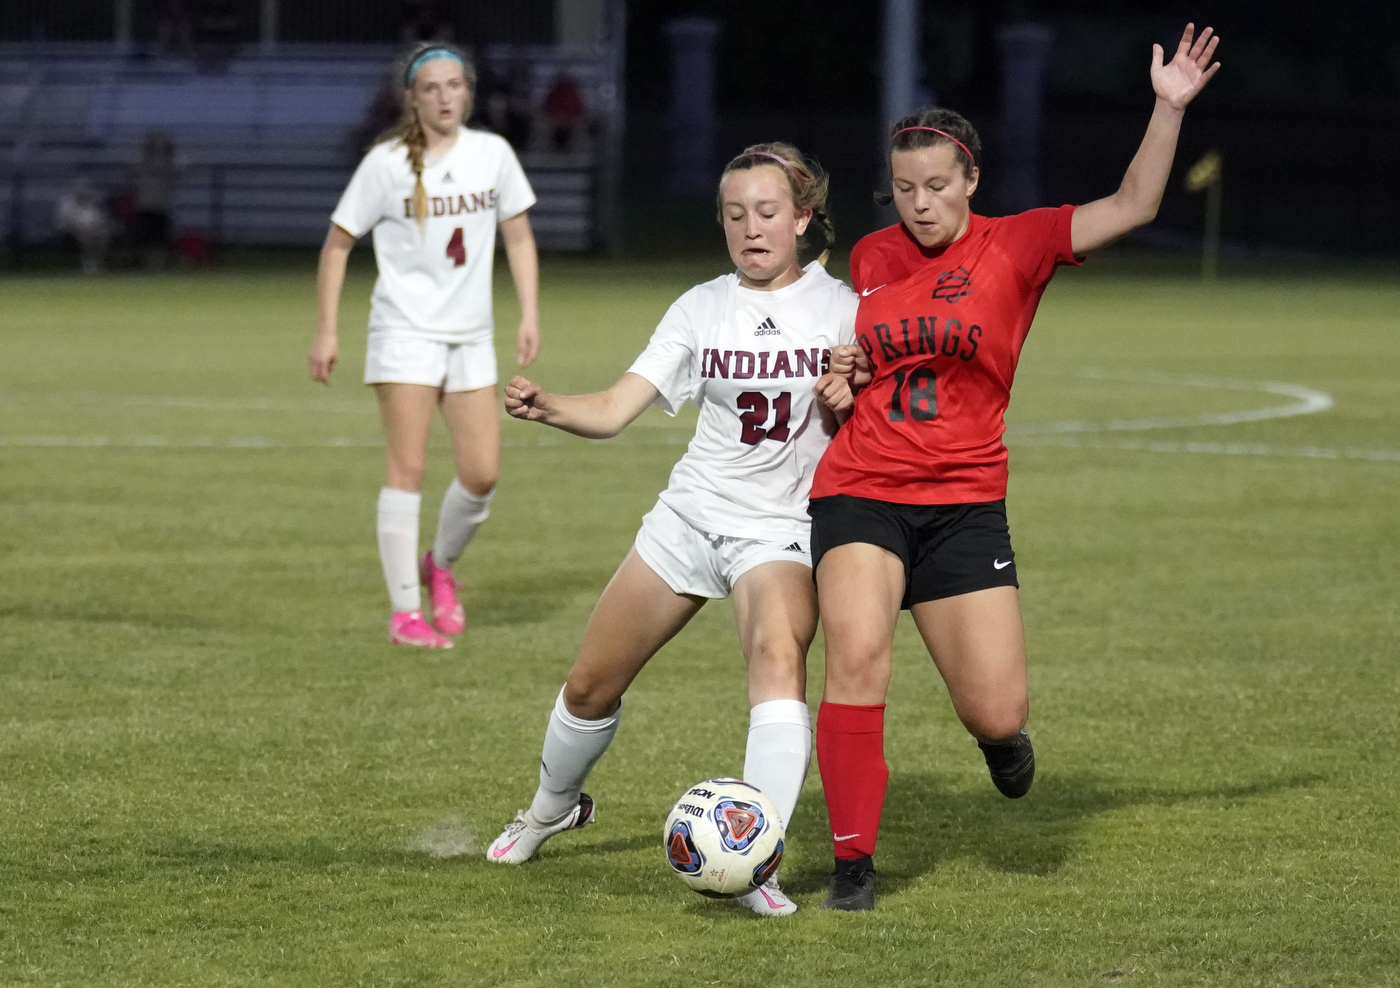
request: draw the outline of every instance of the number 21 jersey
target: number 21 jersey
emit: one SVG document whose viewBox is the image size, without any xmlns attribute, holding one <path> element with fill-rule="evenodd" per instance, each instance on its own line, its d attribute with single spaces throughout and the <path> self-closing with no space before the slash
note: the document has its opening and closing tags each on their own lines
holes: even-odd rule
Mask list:
<svg viewBox="0 0 1400 988">
<path fill-rule="evenodd" d="M 814 470 L 831 438 L 812 389 L 828 365 L 832 346 L 853 342 L 857 296 L 813 261 L 795 283 L 773 291 L 744 289 L 734 273 L 692 288 L 671 306 L 630 372 L 644 377 L 660 391 L 656 404 L 672 416 L 689 400 L 700 408 L 696 432 L 659 498 L 694 527 L 708 534 L 769 541 L 807 540 L 810 530 L 807 506 Z"/>
<path fill-rule="evenodd" d="M 492 270 L 498 224 L 529 209 L 537 201 L 515 154 L 505 140 L 494 134 L 461 128 L 452 147 L 438 160 L 425 160 L 422 177 L 429 199 L 428 218 L 421 228 L 413 214 L 414 177 L 404 145 L 396 139 L 374 146 L 360 163 L 330 220 L 356 238 L 372 230 L 379 275 L 371 301 L 370 330 L 397 336 L 459 344 L 490 341 L 493 331 Z"/>
<path fill-rule="evenodd" d="M 874 367 L 874 379 L 857 397 L 854 412 L 819 465 L 812 497 L 842 494 L 902 504 L 958 504 L 1002 500 L 1006 494 L 1008 453 L 1002 441 L 1005 413 L 1020 352 L 1041 297 L 1058 266 L 1078 263 L 1071 252 L 1072 205 L 991 219 L 973 214 L 964 237 L 942 248 L 922 248 L 900 223 L 859 240 L 851 258 L 853 282 L 860 295 L 856 339 Z"/>
</svg>

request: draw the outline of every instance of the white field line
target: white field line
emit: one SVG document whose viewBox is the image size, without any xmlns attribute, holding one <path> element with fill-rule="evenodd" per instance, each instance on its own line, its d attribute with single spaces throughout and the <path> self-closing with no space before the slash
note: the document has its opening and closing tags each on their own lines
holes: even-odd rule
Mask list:
<svg viewBox="0 0 1400 988">
<path fill-rule="evenodd" d="M 1097 433 L 1236 424 L 1314 414 L 1332 408 L 1335 400 L 1330 394 L 1298 385 L 1276 382 L 1252 382 L 1235 379 L 1218 379 L 1198 377 L 1177 378 L 1146 374 L 1133 376 L 1086 369 L 1077 376 L 1095 380 L 1120 381 L 1169 386 L 1183 386 L 1271 394 L 1295 399 L 1288 404 L 1248 410 L 1184 417 L 1157 417 L 1134 420 L 1115 420 L 1100 423 L 1071 421 L 1043 424 L 1033 424 L 1009 427 L 1006 435 L 1013 437 L 1036 434 Z"/>
<path fill-rule="evenodd" d="M 1185 442 L 1130 440 L 1113 441 L 1099 440 L 1083 440 L 1070 436 L 1058 437 L 1030 437 L 1014 442 L 1017 448 L 1028 446 L 1047 446 L 1139 452 L 1246 456 L 1365 461 L 1383 463 L 1400 463 L 1400 450 L 1337 449 L 1318 447 L 1286 447 L 1254 443 L 1220 443 L 1189 441 Z"/>
<path fill-rule="evenodd" d="M 1380 463 L 1400 463 L 1400 450 L 1368 449 L 1345 449 L 1318 447 L 1288 447 L 1255 443 L 1226 443 L 1129 440 L 1113 441 L 1086 439 L 1067 436 L 1031 436 L 1013 439 L 1015 448 L 1038 446 L 1181 454 L 1198 454 L 1361 461 Z M 24 437 L 0 437 L 0 448 L 139 449 L 200 450 L 380 449 L 384 443 L 379 439 L 337 437 L 323 440 L 281 440 L 258 437 L 219 439 L 202 438 L 172 440 L 161 437 L 103 437 L 28 436 Z M 660 438 L 621 437 L 606 442 L 613 445 L 650 447 L 685 445 L 690 434 L 674 433 Z M 509 437 L 503 439 L 503 447 L 543 447 L 560 445 L 563 439 L 543 434 L 533 442 L 521 442 Z M 433 448 L 447 449 L 449 444 L 434 442 Z"/>
<path fill-rule="evenodd" d="M 322 439 L 278 439 L 263 437 L 198 437 L 173 439 L 161 436 L 137 436 L 115 437 L 94 435 L 90 436 L 38 436 L 0 437 L 0 448 L 110 448 L 235 449 L 260 450 L 306 449 L 383 448 L 383 438 L 363 437 L 330 437 Z M 624 436 L 617 439 L 595 441 L 611 444 L 652 446 L 686 444 L 690 438 L 690 433 L 668 432 L 660 439 L 642 439 Z M 563 436 L 542 432 L 532 441 L 521 441 L 511 437 L 502 438 L 502 446 L 557 446 L 564 442 Z M 449 443 L 436 441 L 429 444 L 434 448 L 450 448 Z"/>
<path fill-rule="evenodd" d="M 195 396 L 114 396 L 91 392 L 54 392 L 48 393 L 13 392 L 0 394 L 0 402 L 15 404 L 39 404 L 69 406 L 80 405 L 102 405 L 106 407 L 157 407 L 221 411 L 263 411 L 267 412 L 312 411 L 343 412 L 347 410 L 375 412 L 375 405 L 366 398 L 359 400 L 325 398 L 285 399 L 235 398 L 214 398 Z"/>
<path fill-rule="evenodd" d="M 1092 422 L 1070 421 L 1008 427 L 1006 436 L 1017 446 L 1055 446 L 1148 452 L 1344 460 L 1386 463 L 1400 461 L 1400 451 L 1309 447 L 1292 448 L 1258 443 L 1082 440 L 1078 435 L 1234 424 L 1314 414 L 1334 407 L 1334 398 L 1328 393 L 1294 384 L 1199 377 L 1174 377 L 1146 374 L 1129 375 L 1086 369 L 1078 375 L 1083 378 L 1270 394 L 1294 399 L 1288 404 L 1206 415 Z M 123 437 L 91 436 L 0 436 L 0 447 L 227 449 L 316 449 L 383 448 L 382 438 L 334 437 L 319 439 L 275 439 L 263 437 L 203 437 L 179 439 L 151 435 Z M 137 397 L 116 400 L 118 404 L 212 409 L 274 411 L 308 407 L 347 406 L 350 402 L 316 402 Z M 681 445 L 690 441 L 688 431 L 650 429 L 604 441 L 611 444 L 643 446 Z M 502 446 L 557 446 L 564 437 L 543 431 L 531 442 L 504 437 Z M 0 401 L 63 400 L 75 398 L 84 403 L 97 397 L 89 394 L 40 396 L 0 394 Z"/>
</svg>

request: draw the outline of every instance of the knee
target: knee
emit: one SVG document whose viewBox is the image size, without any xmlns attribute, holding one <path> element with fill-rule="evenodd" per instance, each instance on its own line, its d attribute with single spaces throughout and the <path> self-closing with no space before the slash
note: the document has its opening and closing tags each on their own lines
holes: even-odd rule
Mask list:
<svg viewBox="0 0 1400 988">
<path fill-rule="evenodd" d="M 386 486 L 396 489 L 416 492 L 420 490 L 425 469 L 425 461 L 421 458 L 396 456 L 389 459 L 386 468 Z"/>
<path fill-rule="evenodd" d="M 387 470 L 385 487 L 416 493 L 421 490 L 423 469 L 412 470 L 392 469 Z"/>
<path fill-rule="evenodd" d="M 600 720 L 609 716 L 617 709 L 620 699 L 602 683 L 572 673 L 564 687 L 564 701 L 566 709 L 574 716 L 586 720 Z"/>
<path fill-rule="evenodd" d="M 1013 737 L 1023 728 L 1028 718 L 1029 710 L 1028 701 L 1023 697 L 997 702 L 981 704 L 975 709 L 968 711 L 961 716 L 964 726 L 977 740 L 985 742 L 997 742 Z"/>
<path fill-rule="evenodd" d="M 804 651 L 795 640 L 783 642 L 760 643 L 749 657 L 749 679 L 751 687 L 757 686 L 765 693 L 776 691 L 782 695 L 790 695 L 794 689 L 800 695 L 805 684 L 806 661 Z"/>
<path fill-rule="evenodd" d="M 853 642 L 833 651 L 828 643 L 826 667 L 829 690 L 834 690 L 833 700 L 839 695 L 850 698 L 839 702 L 874 703 L 883 702 L 888 681 L 891 659 L 889 643 L 867 642 Z"/>
<path fill-rule="evenodd" d="M 493 469 L 488 471 L 477 471 L 469 474 L 459 473 L 458 482 L 467 492 L 476 497 L 485 497 L 491 494 L 497 485 L 499 470 Z"/>
</svg>

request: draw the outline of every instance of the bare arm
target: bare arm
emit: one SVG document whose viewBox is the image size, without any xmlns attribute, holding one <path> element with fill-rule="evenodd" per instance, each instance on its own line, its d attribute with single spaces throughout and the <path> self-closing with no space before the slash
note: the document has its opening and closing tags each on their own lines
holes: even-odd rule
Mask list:
<svg viewBox="0 0 1400 988">
<path fill-rule="evenodd" d="M 1194 25 L 1187 26 L 1172 62 L 1163 64 L 1163 48 L 1154 44 L 1151 77 L 1157 100 L 1144 138 L 1115 194 L 1075 209 L 1071 225 L 1072 252 L 1079 257 L 1107 245 L 1155 219 L 1170 173 L 1184 110 L 1221 66 L 1210 62 L 1219 40 L 1208 26 L 1193 43 Z"/>
<path fill-rule="evenodd" d="M 527 213 L 523 212 L 502 222 L 500 226 L 508 262 L 521 310 L 521 321 L 517 336 L 517 358 L 521 367 L 527 366 L 535 360 L 540 350 L 541 344 L 538 320 L 538 301 L 539 271 L 537 250 Z"/>
<path fill-rule="evenodd" d="M 308 356 L 310 373 L 313 380 L 327 384 L 338 357 L 338 309 L 345 276 L 348 257 L 355 244 L 355 238 L 342 228 L 332 224 L 329 229 L 320 254 L 317 278 L 318 314 L 316 334 Z"/>
<path fill-rule="evenodd" d="M 595 439 L 612 438 L 633 421 L 655 400 L 660 392 L 652 383 L 639 375 L 628 372 L 606 391 L 580 396 L 561 396 L 548 393 L 542 387 L 519 376 L 513 377 L 506 389 L 505 406 L 509 414 L 518 419 L 537 421 L 586 438 Z"/>
</svg>

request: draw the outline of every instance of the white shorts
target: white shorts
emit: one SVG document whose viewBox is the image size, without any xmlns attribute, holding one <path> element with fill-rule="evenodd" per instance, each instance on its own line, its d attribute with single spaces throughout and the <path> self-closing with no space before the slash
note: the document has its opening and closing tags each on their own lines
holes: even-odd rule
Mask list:
<svg viewBox="0 0 1400 988">
<path fill-rule="evenodd" d="M 488 340 L 477 343 L 452 344 L 372 332 L 368 339 L 364 384 L 397 383 L 417 384 L 439 387 L 448 392 L 470 391 L 494 385 L 498 380 L 494 343 Z"/>
<path fill-rule="evenodd" d="M 742 575 L 760 564 L 776 561 L 797 562 L 811 568 L 810 544 L 807 540 L 766 541 L 713 535 L 696 529 L 663 502 L 659 502 L 643 519 L 634 545 L 640 557 L 677 593 L 720 599 L 729 596 L 735 584 Z"/>
</svg>

